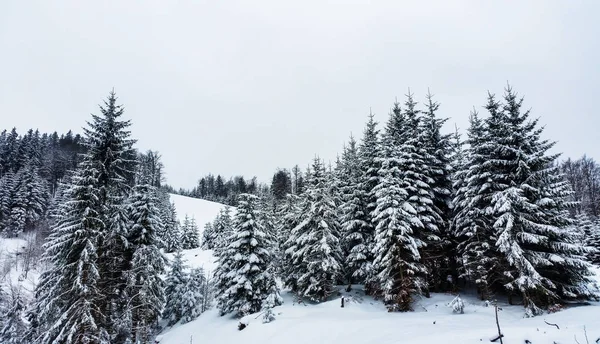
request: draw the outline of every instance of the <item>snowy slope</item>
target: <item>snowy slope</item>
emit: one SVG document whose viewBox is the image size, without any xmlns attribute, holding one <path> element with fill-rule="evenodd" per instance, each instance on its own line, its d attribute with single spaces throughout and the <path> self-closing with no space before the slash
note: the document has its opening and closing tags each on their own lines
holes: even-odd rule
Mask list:
<svg viewBox="0 0 600 344">
<path fill-rule="evenodd" d="M 30 270 L 25 275 L 25 270 L 23 258 L 24 253 L 28 244 L 27 240 L 23 238 L 4 238 L 0 237 L 0 284 L 7 288 L 10 286 L 21 286 L 27 298 L 31 297 L 40 274 L 37 268 L 33 266 L 38 262 L 32 261 Z"/>
<path fill-rule="evenodd" d="M 445 306 L 455 297 L 447 294 L 435 294 L 429 299 L 420 300 L 412 313 L 388 313 L 381 303 L 363 295 L 359 289 L 345 296 L 352 300 L 345 308 L 341 308 L 339 299 L 317 305 L 295 304 L 291 295 L 284 293 L 284 305 L 274 308 L 277 318 L 273 323 L 262 324 L 260 314 L 251 315 L 245 318 L 250 325 L 242 331 L 236 330 L 239 320 L 226 316 L 221 318 L 214 309 L 202 314 L 197 320 L 165 330 L 158 338 L 160 344 L 235 343 L 254 344 L 280 343 L 301 344 L 307 343 L 380 344 L 405 343 L 427 344 L 432 343 L 487 343 L 497 332 L 493 308 L 484 306 L 482 302 L 473 297 L 465 297 L 465 314 L 453 314 L 451 309 Z M 527 338 L 532 344 L 549 343 L 575 343 L 575 335 L 580 343 L 586 343 L 584 332 L 585 325 L 590 344 L 600 337 L 600 303 L 593 303 L 592 305 L 575 307 L 556 313 L 529 319 L 523 318 L 523 307 L 503 304 L 499 315 L 502 331 L 505 335 L 504 343 L 524 343 Z M 215 217 L 222 205 L 201 200 L 175 195 L 171 195 L 181 219 L 187 214 L 195 217 L 202 232 L 204 224 Z M 192 267 L 203 266 L 211 270 L 215 267 L 211 251 L 190 250 L 184 255 Z M 560 325 L 560 329 L 547 325 L 544 321 Z M 600 284 L 600 268 L 597 277 Z"/>
<path fill-rule="evenodd" d="M 223 204 L 184 196 L 174 194 L 170 194 L 170 200 L 174 203 L 180 223 L 182 222 L 186 215 L 195 219 L 198 226 L 201 239 L 205 224 L 213 221 L 219 212 L 224 206 Z M 183 252 L 184 258 L 189 266 L 194 267 L 203 267 L 208 272 L 213 271 L 215 266 L 214 257 L 211 251 L 203 250 L 199 249 L 187 250 Z"/>
<path fill-rule="evenodd" d="M 238 321 L 229 317 L 219 317 L 215 310 L 208 311 L 191 323 L 175 327 L 158 338 L 160 344 L 201 343 L 242 343 L 249 344 L 282 343 L 299 344 L 310 343 L 379 344 L 414 343 L 418 344 L 449 343 L 488 343 L 497 333 L 493 307 L 485 307 L 481 301 L 471 297 L 465 298 L 465 314 L 454 314 L 446 305 L 454 296 L 445 294 L 434 294 L 432 298 L 420 300 L 413 313 L 388 313 L 381 303 L 353 292 L 357 302 L 351 302 L 344 308 L 340 308 L 340 299 L 317 305 L 298 305 L 287 295 L 284 305 L 274 308 L 275 312 L 279 314 L 273 323 L 263 324 L 259 315 L 248 316 L 244 320 L 250 323 L 242 332 L 237 330 Z M 503 304 L 499 316 L 502 331 L 505 336 L 504 343 L 525 343 L 526 339 L 534 343 L 574 343 L 574 335 L 582 343 L 586 343 L 584 336 L 584 325 L 591 344 L 600 336 L 600 305 L 576 307 L 549 315 L 526 319 L 522 307 Z M 548 325 L 543 321 L 558 324 L 561 329 Z"/>
</svg>

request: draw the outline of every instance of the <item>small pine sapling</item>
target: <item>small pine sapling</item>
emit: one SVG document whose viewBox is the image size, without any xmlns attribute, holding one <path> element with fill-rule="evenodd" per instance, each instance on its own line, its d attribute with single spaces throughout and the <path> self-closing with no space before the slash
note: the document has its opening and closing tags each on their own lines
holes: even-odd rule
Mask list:
<svg viewBox="0 0 600 344">
<path fill-rule="evenodd" d="M 461 299 L 459 295 L 457 295 L 447 306 L 453 309 L 453 313 L 462 314 L 464 314 L 464 303 L 462 299 Z"/>
</svg>

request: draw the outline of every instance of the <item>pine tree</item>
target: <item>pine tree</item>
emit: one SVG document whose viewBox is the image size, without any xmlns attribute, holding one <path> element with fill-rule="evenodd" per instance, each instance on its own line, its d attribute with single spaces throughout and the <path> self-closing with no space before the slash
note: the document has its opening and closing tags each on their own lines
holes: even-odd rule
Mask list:
<svg viewBox="0 0 600 344">
<path fill-rule="evenodd" d="M 16 190 L 15 181 L 15 175 L 11 172 L 6 172 L 0 179 L 0 232 L 5 232 L 10 228 L 11 220 L 11 208 L 13 201 L 15 197 Z"/>
<path fill-rule="evenodd" d="M 185 286 L 181 301 L 181 305 L 182 323 L 187 323 L 197 318 L 202 312 L 202 307 L 205 301 L 204 296 L 203 289 L 206 283 L 206 278 L 203 269 L 197 268 L 191 271 L 187 284 Z"/>
<path fill-rule="evenodd" d="M 217 254 L 221 250 L 225 248 L 229 243 L 228 241 L 233 231 L 233 226 L 231 214 L 231 207 L 225 206 L 221 211 L 213 223 L 213 231 L 214 235 L 213 242 L 214 249 Z"/>
<path fill-rule="evenodd" d="M 293 264 L 296 271 L 293 275 L 298 276 L 297 281 L 291 280 L 287 282 L 296 287 L 299 296 L 308 298 L 313 301 L 319 302 L 324 301 L 335 292 L 334 288 L 336 280 L 340 279 L 342 254 L 340 244 L 340 237 L 336 205 L 328 189 L 326 172 L 320 159 L 315 158 L 312 167 L 307 189 L 305 193 L 306 202 L 299 217 L 301 222 L 292 230 L 291 236 L 296 238 L 297 243 L 293 250 Z"/>
<path fill-rule="evenodd" d="M 26 324 L 23 320 L 23 316 L 25 311 L 26 305 L 21 287 L 11 286 L 7 301 L 6 310 L 0 314 L 0 319 L 4 320 L 0 331 L 0 343 L 15 344 L 24 343 L 23 336 L 27 328 Z"/>
<path fill-rule="evenodd" d="M 70 200 L 63 205 L 65 216 L 53 231 L 44 247 L 43 260 L 49 263 L 50 269 L 41 274 L 36 290 L 36 304 L 33 308 L 37 311 L 34 321 L 37 325 L 31 328 L 35 333 L 29 335 L 35 338 L 35 342 L 41 344 L 60 343 L 109 343 L 107 329 L 101 327 L 105 320 L 105 316 L 97 306 L 100 302 L 101 294 L 98 288 L 100 277 L 98 269 L 98 244 L 105 228 L 97 209 L 101 208 L 99 190 L 96 186 L 97 180 L 97 173 L 88 160 L 72 179 L 73 184 L 69 192 Z"/>
<path fill-rule="evenodd" d="M 258 200 L 257 196 L 246 194 L 240 194 L 233 226 L 233 233 L 231 242 L 221 254 L 220 258 L 224 258 L 228 265 L 219 265 L 220 276 L 226 280 L 221 282 L 219 286 L 227 288 L 218 290 L 218 303 L 222 314 L 233 312 L 238 316 L 242 316 L 260 311 L 263 301 L 270 295 L 277 294 L 278 302 L 281 303 L 278 290 L 273 275 L 268 271 L 271 261 L 271 255 L 268 248 L 272 245 L 259 219 Z"/>
<path fill-rule="evenodd" d="M 182 229 L 177 218 L 176 209 L 174 203 L 167 200 L 166 207 L 163 202 L 161 207 L 164 207 L 161 212 L 161 218 L 163 222 L 164 226 L 163 232 L 161 236 L 161 241 L 163 242 L 166 253 L 171 253 L 183 248 Z M 165 192 L 164 194 L 168 196 Z"/>
<path fill-rule="evenodd" d="M 355 139 L 351 137 L 349 144 L 342 157 L 344 173 L 342 177 L 346 182 L 341 191 L 343 200 L 341 220 L 342 230 L 344 238 L 344 242 L 347 252 L 345 263 L 349 271 L 349 278 L 352 282 L 365 283 L 371 273 L 373 229 L 370 217 L 367 210 L 367 195 L 361 183 L 362 179 L 361 169 L 358 149 Z"/>
<path fill-rule="evenodd" d="M 412 94 L 408 93 L 405 104 L 404 115 L 405 120 L 404 131 L 405 137 L 400 140 L 401 144 L 398 149 L 399 155 L 399 168 L 402 173 L 402 181 L 401 188 L 407 192 L 407 200 L 417 213 L 418 221 L 411 222 L 412 232 L 418 239 L 419 248 L 423 261 L 428 268 L 426 272 L 428 283 L 436 266 L 436 248 L 440 242 L 440 229 L 439 224 L 443 223 L 442 216 L 434 203 L 434 174 L 430 165 L 433 158 L 426 149 L 427 143 L 425 135 L 427 131 L 423 129 L 423 120 L 420 115 L 420 111 L 415 108 L 417 104 L 414 100 Z M 427 296 L 429 288 L 424 288 Z"/>
<path fill-rule="evenodd" d="M 588 257 L 589 261 L 596 265 L 600 265 L 600 221 L 596 220 L 592 224 L 586 234 L 586 239 L 585 244 L 595 250 L 588 253 Z"/>
<path fill-rule="evenodd" d="M 298 272 L 305 270 L 299 266 L 305 262 L 295 262 L 294 255 L 298 246 L 298 242 L 297 238 L 298 232 L 294 230 L 301 222 L 299 217 L 302 209 L 306 204 L 298 195 L 287 195 L 285 204 L 284 202 L 279 211 L 280 220 L 278 224 L 278 231 L 280 234 L 280 244 L 282 255 L 282 267 L 281 271 L 284 284 L 288 286 L 292 292 L 298 293 L 297 282 L 300 276 Z"/>
<path fill-rule="evenodd" d="M 454 178 L 454 215 L 452 227 L 458 242 L 458 254 L 463 264 L 460 268 L 460 276 L 466 280 L 474 282 L 477 286 L 482 299 L 489 299 L 492 293 L 490 283 L 497 278 L 492 274 L 498 269 L 491 269 L 501 261 L 493 249 L 496 238 L 495 234 L 491 228 L 491 222 L 485 212 L 485 207 L 489 202 L 490 184 L 485 184 L 491 181 L 491 174 L 486 170 L 487 148 L 483 146 L 486 134 L 483 121 L 479 117 L 478 112 L 472 112 L 470 118 L 470 124 L 467 143 L 469 147 L 465 153 L 465 161 L 456 172 Z"/>
<path fill-rule="evenodd" d="M 422 122 L 422 132 L 426 156 L 426 163 L 429 167 L 431 182 L 432 200 L 432 206 L 438 234 L 441 240 L 431 243 L 429 249 L 430 258 L 427 263 L 429 272 L 429 285 L 438 291 L 446 291 L 452 288 L 444 287 L 443 283 L 448 280 L 447 276 L 452 276 L 457 269 L 456 260 L 455 243 L 449 227 L 449 223 L 451 219 L 452 175 L 452 168 L 453 148 L 450 135 L 442 133 L 442 127 L 448 118 L 438 118 L 439 103 L 435 102 L 432 95 L 428 92 L 426 107 Z"/>
<path fill-rule="evenodd" d="M 167 321 L 168 326 L 172 326 L 183 318 L 182 308 L 183 294 L 184 296 L 186 286 L 190 277 L 188 275 L 185 271 L 187 269 L 181 251 L 175 252 L 175 254 L 165 281 L 165 297 L 166 301 L 164 310 L 162 314 L 162 318 Z"/>
<path fill-rule="evenodd" d="M 197 224 L 194 218 L 189 218 L 186 214 L 182 227 L 181 246 L 182 249 L 192 249 L 200 247 L 200 242 Z"/>
<path fill-rule="evenodd" d="M 209 222 L 205 224 L 204 230 L 202 234 L 201 248 L 204 250 L 210 250 L 214 249 L 214 237 L 215 237 L 213 224 Z"/>
<path fill-rule="evenodd" d="M 48 201 L 48 191 L 45 181 L 41 179 L 38 173 L 37 168 L 30 164 L 20 170 L 15 177 L 16 180 L 14 194 L 14 198 L 11 205 L 11 209 L 9 230 L 13 237 L 26 230 L 33 230 L 44 217 Z"/>
<path fill-rule="evenodd" d="M 418 213 L 409 200 L 409 193 L 403 188 L 404 184 L 402 180 L 404 173 L 400 168 L 401 164 L 400 153 L 397 147 L 389 142 L 385 145 L 384 158 L 380 158 L 381 167 L 379 171 L 378 183 L 373 191 L 377 200 L 376 207 L 371 214 L 375 227 L 373 273 L 372 283 L 375 294 L 381 296 L 390 311 L 406 311 L 411 310 L 412 294 L 421 292 L 427 287 L 424 278 L 426 270 L 421 261 L 419 249 L 423 245 L 412 228 L 423 228 Z M 386 135 L 387 139 L 391 140 L 391 135 Z"/>
<path fill-rule="evenodd" d="M 0 319 L 2 319 L 2 326 L 0 329 L 0 343 L 13 344 L 19 344 L 24 343 L 23 336 L 27 328 L 27 326 L 23 319 L 26 306 L 23 293 L 20 286 L 11 286 L 7 301 L 6 310 L 0 314 Z"/>
<path fill-rule="evenodd" d="M 529 120 L 529 111 L 521 112 L 522 99 L 518 99 L 514 92 L 508 87 L 504 97 L 504 105 L 498 102 L 490 94 L 486 108 L 491 115 L 484 122 L 472 121 L 470 149 L 464 179 L 466 183 L 456 197 L 458 211 L 454 221 L 461 242 L 460 247 L 467 277 L 478 284 L 484 297 L 495 291 L 504 291 L 521 294 L 528 316 L 540 314 L 543 309 L 560 300 L 591 297 L 591 292 L 585 288 L 590 273 L 588 264 L 582 258 L 590 250 L 577 242 L 578 235 L 570 229 L 571 221 L 568 217 L 570 187 L 562 178 L 553 163 L 558 156 L 546 154 L 554 144 L 540 138 L 542 131 L 537 125 L 537 120 Z"/>
<path fill-rule="evenodd" d="M 133 334 L 134 340 L 144 342 L 148 341 L 153 327 L 161 313 L 164 305 L 164 283 L 160 275 L 164 272 L 166 259 L 158 248 L 160 244 L 157 234 L 163 225 L 160 219 L 155 190 L 150 185 L 140 185 L 135 187 L 129 205 L 131 228 L 129 235 L 131 262 L 131 268 L 128 272 L 129 281 L 128 286 L 128 293 L 131 297 Z"/>
<path fill-rule="evenodd" d="M 499 251 L 507 260 L 509 268 L 504 270 L 505 282 L 504 287 L 511 291 L 521 292 L 528 315 L 536 315 L 542 312 L 540 308 L 545 308 L 559 300 L 571 298 L 590 297 L 591 293 L 585 286 L 591 274 L 588 264 L 583 259 L 588 250 L 577 243 L 572 234 L 568 229 L 571 222 L 567 215 L 569 205 L 567 201 L 571 191 L 569 185 L 564 181 L 554 165 L 557 155 L 548 155 L 547 151 L 555 144 L 539 138 L 543 130 L 537 127 L 537 120 L 529 120 L 529 111 L 521 112 L 522 101 L 508 86 L 504 97 L 503 116 L 496 116 L 501 123 L 500 128 L 506 128 L 495 142 L 496 146 L 490 147 L 493 153 L 491 162 L 501 176 L 501 180 L 505 182 L 502 189 L 493 195 L 491 204 L 495 219 L 494 228 L 498 235 L 496 246 Z"/>
</svg>

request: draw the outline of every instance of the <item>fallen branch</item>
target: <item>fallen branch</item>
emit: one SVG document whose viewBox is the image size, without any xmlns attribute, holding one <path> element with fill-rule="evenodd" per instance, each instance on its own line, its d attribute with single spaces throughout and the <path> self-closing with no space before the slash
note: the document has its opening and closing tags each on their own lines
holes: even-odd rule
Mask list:
<svg viewBox="0 0 600 344">
<path fill-rule="evenodd" d="M 553 324 L 548 322 L 544 320 L 544 321 L 547 325 L 554 326 L 558 329 L 560 330 L 560 328 L 557 324 Z"/>
<path fill-rule="evenodd" d="M 501 344 L 502 342 L 502 338 L 505 336 L 503 335 L 502 334 L 498 336 L 489 340 L 492 342 L 496 342 L 496 341 L 500 340 Z"/>
</svg>

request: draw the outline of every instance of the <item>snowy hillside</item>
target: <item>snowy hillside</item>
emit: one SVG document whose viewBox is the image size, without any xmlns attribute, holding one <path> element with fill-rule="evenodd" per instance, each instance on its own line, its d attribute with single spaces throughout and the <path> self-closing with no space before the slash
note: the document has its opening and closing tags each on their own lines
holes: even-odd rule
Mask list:
<svg viewBox="0 0 600 344">
<path fill-rule="evenodd" d="M 274 308 L 277 318 L 273 323 L 263 324 L 259 313 L 242 319 L 250 325 L 242 331 L 237 330 L 238 320 L 228 316 L 220 317 L 217 311 L 213 309 L 203 314 L 194 321 L 165 330 L 158 338 L 160 344 L 209 343 L 299 343 L 387 344 L 396 343 L 488 343 L 497 333 L 493 307 L 486 307 L 482 301 L 470 296 L 464 296 L 465 314 L 454 314 L 447 305 L 455 296 L 447 294 L 433 294 L 432 298 L 419 300 L 415 306 L 415 311 L 408 313 L 388 313 L 380 302 L 364 295 L 358 287 L 344 295 L 347 301 L 345 308 L 340 307 L 340 298 L 317 305 L 297 304 L 289 293 L 283 293 L 284 305 Z M 584 306 L 573 307 L 556 313 L 532 318 L 523 318 L 524 310 L 522 306 L 510 306 L 501 302 L 500 323 L 505 343 L 526 343 L 526 339 L 533 343 L 576 343 L 575 336 L 580 343 L 586 343 L 584 325 L 590 344 L 600 337 L 600 303 Z M 212 221 L 223 205 L 201 200 L 171 194 L 171 199 L 175 204 L 180 220 L 187 214 L 196 218 L 201 232 L 206 222 Z M 197 249 L 184 252 L 190 266 L 195 267 L 203 266 L 211 271 L 215 267 L 212 252 Z M 558 324 L 560 329 L 545 323 Z M 600 283 L 600 269 L 596 271 Z"/>
<path fill-rule="evenodd" d="M 186 215 L 195 219 L 199 229 L 201 238 L 205 223 L 213 221 L 219 212 L 224 206 L 223 204 L 174 194 L 170 194 L 170 200 L 174 203 L 180 223 L 182 222 Z M 185 250 L 183 253 L 188 265 L 192 267 L 202 267 L 209 272 L 213 271 L 215 266 L 212 251 L 207 251 L 199 249 Z"/>
</svg>

